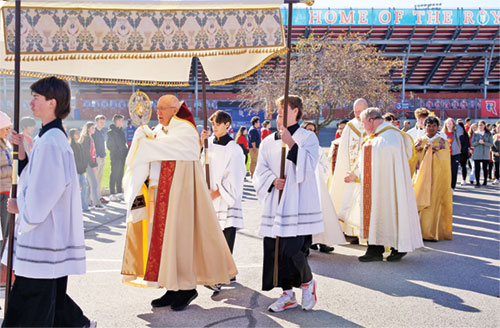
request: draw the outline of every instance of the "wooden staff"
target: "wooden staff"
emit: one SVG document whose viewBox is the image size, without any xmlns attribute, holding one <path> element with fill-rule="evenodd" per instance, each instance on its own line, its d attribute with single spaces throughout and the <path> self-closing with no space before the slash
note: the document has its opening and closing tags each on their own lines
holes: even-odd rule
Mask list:
<svg viewBox="0 0 500 328">
<path fill-rule="evenodd" d="M 21 18 L 21 0 L 16 0 L 15 11 L 15 70 L 14 75 L 15 79 L 14 84 L 14 130 L 19 133 L 19 115 L 20 93 L 20 40 Z M 9 221 L 8 244 L 8 250 L 5 295 L 4 314 L 7 311 L 8 303 L 12 282 L 11 278 L 12 274 L 13 243 L 14 239 L 15 214 L 10 214 Z M 18 145 L 13 144 L 12 182 L 10 198 L 17 198 L 17 193 L 18 153 Z"/>
<path fill-rule="evenodd" d="M 283 126 L 285 130 L 287 128 L 288 112 L 288 97 L 289 93 L 290 73 L 291 50 L 292 26 L 292 17 L 293 3 L 298 1 L 289 0 L 285 0 L 285 3 L 288 3 L 288 14 L 287 37 L 287 48 L 285 80 L 285 89 L 283 109 Z M 275 247 L 274 265 L 273 276 L 273 284 L 276 288 L 278 285 L 278 268 L 279 260 L 278 262 L 279 252 L 279 236 L 276 236 Z M 280 175 L 280 179 L 285 179 L 286 144 L 282 141 L 281 156 Z M 279 200 L 280 202 L 283 193 L 283 189 L 279 191 Z"/>
<path fill-rule="evenodd" d="M 208 128 L 208 124 L 206 100 L 206 76 L 203 67 L 201 67 L 202 89 L 202 97 L 203 115 L 203 119 L 204 129 L 207 130 Z M 208 146 L 208 139 L 204 139 L 205 161 L 206 180 L 209 191 L 210 189 L 210 174 L 209 167 Z"/>
</svg>

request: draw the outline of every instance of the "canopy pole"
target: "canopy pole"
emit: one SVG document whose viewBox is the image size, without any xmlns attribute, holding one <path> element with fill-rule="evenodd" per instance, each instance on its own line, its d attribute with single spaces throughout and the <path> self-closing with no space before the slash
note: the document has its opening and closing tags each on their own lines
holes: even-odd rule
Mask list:
<svg viewBox="0 0 500 328">
<path fill-rule="evenodd" d="M 202 97 L 203 115 L 203 119 L 204 129 L 207 130 L 208 128 L 208 123 L 206 99 L 206 76 L 202 65 L 201 64 L 201 68 L 202 90 Z M 205 158 L 205 162 L 206 180 L 208 188 L 210 189 L 210 173 L 209 168 L 208 145 L 208 139 L 205 139 L 204 142 Z"/>
<path fill-rule="evenodd" d="M 14 94 L 14 130 L 19 133 L 20 89 L 20 45 L 21 15 L 21 0 L 16 0 L 15 9 L 15 51 Z M 6 313 L 11 289 L 12 281 L 13 244 L 14 236 L 15 214 L 10 214 L 9 219 L 8 244 L 8 248 L 5 296 L 4 313 Z M 18 145 L 13 144 L 12 182 L 10 198 L 16 199 L 17 195 L 18 153 Z"/>
<path fill-rule="evenodd" d="M 285 1 L 288 5 L 288 14 L 287 37 L 287 49 L 286 62 L 285 89 L 283 109 L 283 125 L 284 129 L 287 129 L 288 115 L 288 98 L 289 94 L 290 74 L 290 70 L 291 54 L 292 50 L 291 46 L 292 32 L 292 25 L 293 1 Z M 278 261 L 279 253 L 279 236 L 276 236 L 275 247 L 274 265 L 273 276 L 273 284 L 276 288 L 278 285 L 278 271 L 279 265 Z M 285 179 L 285 171 L 286 149 L 286 144 L 282 141 L 281 156 L 280 175 L 280 179 Z M 280 201 L 284 190 L 280 190 L 279 193 L 279 201 Z"/>
</svg>

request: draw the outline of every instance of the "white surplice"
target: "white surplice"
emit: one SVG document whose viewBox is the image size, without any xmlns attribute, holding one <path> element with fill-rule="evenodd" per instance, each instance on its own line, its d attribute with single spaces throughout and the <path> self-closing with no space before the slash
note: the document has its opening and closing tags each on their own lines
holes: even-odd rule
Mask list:
<svg viewBox="0 0 500 328">
<path fill-rule="evenodd" d="M 229 141 L 226 145 L 214 144 L 214 138 L 213 136 L 208 139 L 208 150 L 210 177 L 210 189 L 214 191 L 219 190 L 221 195 L 213 200 L 213 204 L 221 227 L 222 229 L 234 227 L 239 229 L 243 227 L 242 199 L 243 195 L 243 186 L 246 173 L 245 157 L 241 148 L 234 140 Z M 201 158 L 204 170 L 206 170 L 205 161 L 205 154 L 203 153 Z"/>
<path fill-rule="evenodd" d="M 347 235 L 354 236 L 359 236 L 361 215 L 360 208 L 361 187 L 360 183 L 355 183 L 345 184 L 344 179 L 348 171 L 354 172 L 358 168 L 359 154 L 365 133 L 361 122 L 354 118 L 346 124 L 341 136 L 334 173 L 331 182 L 329 192 L 338 216 L 341 221 L 343 230 Z"/>
<path fill-rule="evenodd" d="M 409 161 L 414 151 L 412 139 L 405 133 L 399 130 L 388 123 L 384 122 L 375 130 L 374 137 L 369 137 L 361 150 L 359 165 L 356 175 L 361 177 L 361 185 L 371 184 L 370 192 L 362 192 L 361 211 L 362 215 L 368 199 L 367 197 L 371 197 L 371 210 L 369 211 L 368 244 L 390 246 L 401 252 L 409 252 L 423 246 L 420 224 L 415 196 L 411 179 Z M 365 163 L 364 150 L 370 143 L 372 148 L 371 159 L 371 181 L 365 181 L 365 165 L 370 165 L 370 163 Z M 361 237 L 365 237 L 365 232 L 361 223 Z"/>
<path fill-rule="evenodd" d="M 79 182 L 73 152 L 64 133 L 59 128 L 51 128 L 40 137 L 35 137 L 33 148 L 28 157 L 29 161 L 27 166 L 23 170 L 19 180 L 17 196 L 17 202 L 19 210 L 16 221 L 14 245 L 13 266 L 16 275 L 37 279 L 53 279 L 75 274 L 84 274 L 86 270 L 83 219 Z M 6 263 L 6 255 L 2 261 Z"/>
<path fill-rule="evenodd" d="M 264 204 L 262 219 L 259 230 L 259 235 L 266 237 L 288 237 L 306 235 L 313 235 L 324 231 L 319 191 L 317 184 L 315 171 L 317 167 L 319 142 L 315 134 L 303 128 L 299 128 L 291 135 L 298 147 L 297 165 L 287 159 L 285 165 L 286 180 L 281 201 L 278 202 L 278 191 L 272 184 L 275 179 L 279 178 L 281 157 L 282 140 L 276 138 L 274 133 L 264 139 L 260 145 L 259 156 L 253 180 L 259 201 Z"/>
</svg>

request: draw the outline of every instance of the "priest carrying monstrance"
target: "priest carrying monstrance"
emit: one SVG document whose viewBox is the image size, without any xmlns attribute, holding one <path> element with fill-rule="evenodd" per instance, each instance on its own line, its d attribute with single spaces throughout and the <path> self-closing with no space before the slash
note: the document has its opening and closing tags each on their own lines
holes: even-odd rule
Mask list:
<svg viewBox="0 0 500 328">
<path fill-rule="evenodd" d="M 159 124 L 152 130 L 144 124 L 136 130 L 126 161 L 127 167 L 124 178 L 124 195 L 127 208 L 127 232 L 122 271 L 124 281 L 134 284 L 162 287 L 168 290 L 163 297 L 151 301 L 153 307 L 171 306 L 173 310 L 182 310 L 197 296 L 196 285 L 212 285 L 229 282 L 237 273 L 233 259 L 218 223 L 200 163 L 200 140 L 195 126 L 193 117 L 187 106 L 172 95 L 165 95 L 159 99 L 157 110 Z"/>
</svg>

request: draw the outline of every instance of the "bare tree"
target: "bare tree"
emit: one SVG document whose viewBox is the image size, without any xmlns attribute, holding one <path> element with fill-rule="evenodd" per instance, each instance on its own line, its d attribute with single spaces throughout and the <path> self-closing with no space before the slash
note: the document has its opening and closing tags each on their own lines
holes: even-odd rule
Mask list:
<svg viewBox="0 0 500 328">
<path fill-rule="evenodd" d="M 326 35 L 320 38 L 312 36 L 299 40 L 294 46 L 291 67 L 291 82 L 290 89 L 292 94 L 300 95 L 304 100 L 306 114 L 314 118 L 320 129 L 329 124 L 334 120 L 336 110 L 346 107 L 350 107 L 356 98 L 362 97 L 368 100 L 371 105 L 386 109 L 395 102 L 396 90 L 389 78 L 393 71 L 401 66 L 401 61 L 388 59 L 382 56 L 375 46 L 361 44 L 362 38 L 358 36 L 343 36 L 333 39 Z M 269 112 L 277 111 L 273 101 L 284 93 L 284 58 L 279 58 L 275 66 L 267 65 L 243 87 L 240 93 L 240 97 L 243 101 L 242 106 L 257 110 L 264 109 Z M 322 112 L 324 108 L 329 109 L 327 117 L 320 122 Z"/>
</svg>

